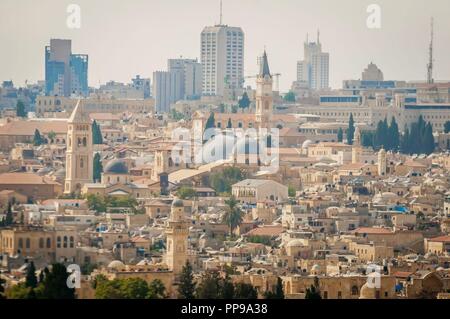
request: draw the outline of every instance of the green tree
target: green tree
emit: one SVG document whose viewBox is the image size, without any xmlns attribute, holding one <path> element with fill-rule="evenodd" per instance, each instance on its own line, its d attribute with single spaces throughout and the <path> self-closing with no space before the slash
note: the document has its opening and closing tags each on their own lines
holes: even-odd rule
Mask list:
<svg viewBox="0 0 450 319">
<path fill-rule="evenodd" d="M 247 92 L 244 92 L 241 98 L 238 102 L 239 107 L 245 109 L 243 108 L 248 108 L 250 105 L 250 100 L 247 94 Z"/>
<path fill-rule="evenodd" d="M 96 211 L 97 212 L 106 212 L 107 206 L 107 202 L 106 202 L 104 197 L 97 195 L 93 194 L 89 194 L 88 196 L 87 194 L 88 207 L 92 210 Z"/>
<path fill-rule="evenodd" d="M 50 131 L 47 136 L 48 136 L 48 139 L 52 142 L 50 143 L 54 143 L 54 139 L 56 138 L 56 133 L 54 131 Z"/>
<path fill-rule="evenodd" d="M 97 152 L 94 156 L 93 163 L 93 179 L 95 183 L 100 182 L 101 180 L 101 175 L 103 171 L 103 166 L 101 160 L 100 154 L 98 153 Z"/>
<path fill-rule="evenodd" d="M 225 277 L 225 278 L 222 279 L 220 285 L 220 298 L 223 299 L 233 299 L 235 295 L 235 287 L 229 275 L 227 273 Z"/>
<path fill-rule="evenodd" d="M 10 287 L 7 289 L 5 294 L 7 299 L 29 299 L 30 292 L 32 288 L 26 286 L 25 283 L 19 283 Z"/>
<path fill-rule="evenodd" d="M 450 121 L 446 121 L 444 125 L 444 131 L 445 133 L 449 133 L 450 131 Z"/>
<path fill-rule="evenodd" d="M 146 299 L 149 293 L 149 289 L 148 285 L 146 281 L 140 278 L 127 278 L 119 281 L 119 289 L 120 293 L 123 297 L 123 299 Z"/>
<path fill-rule="evenodd" d="M 365 147 L 374 147 L 374 136 L 373 132 L 369 131 L 362 131 L 361 134 L 361 145 Z"/>
<path fill-rule="evenodd" d="M 239 168 L 235 167 L 226 167 L 220 172 L 210 174 L 209 181 L 209 186 L 213 188 L 217 193 L 230 193 L 232 185 L 236 183 L 245 179 L 245 175 Z"/>
<path fill-rule="evenodd" d="M 36 269 L 33 261 L 32 260 L 29 264 L 27 271 L 25 283 L 25 286 L 31 288 L 36 288 L 38 283 L 38 281 L 36 275 Z"/>
<path fill-rule="evenodd" d="M 19 117 L 27 117 L 27 112 L 26 112 L 24 103 L 20 100 L 18 100 L 16 106 L 16 115 Z"/>
<path fill-rule="evenodd" d="M 353 114 L 351 112 L 349 119 L 349 121 L 347 133 L 347 143 L 350 145 L 354 144 L 353 143 L 355 129 L 354 124 Z"/>
<path fill-rule="evenodd" d="M 276 286 L 274 286 L 272 291 L 267 291 L 264 295 L 265 299 L 285 299 L 284 291 L 283 288 L 282 279 L 279 277 L 278 276 Z"/>
<path fill-rule="evenodd" d="M 322 299 L 321 297 L 319 285 L 319 281 L 318 277 L 315 277 L 314 280 L 314 284 L 309 288 L 307 288 L 305 296 L 305 299 Z"/>
<path fill-rule="evenodd" d="M 166 289 L 162 281 L 158 279 L 154 279 L 150 284 L 148 288 L 147 299 L 164 299 L 167 297 L 166 294 Z"/>
<path fill-rule="evenodd" d="M 33 143 L 35 146 L 39 146 L 43 144 L 44 142 L 44 141 L 38 129 L 36 129 L 34 134 Z"/>
<path fill-rule="evenodd" d="M 54 263 L 52 267 L 51 271 L 46 275 L 43 283 L 42 288 L 39 292 L 40 298 L 47 299 L 75 299 L 74 289 L 68 287 L 67 283 L 67 279 L 69 275 L 64 265 L 59 263 Z"/>
<path fill-rule="evenodd" d="M 236 229 L 242 222 L 243 218 L 243 213 L 239 207 L 238 208 L 238 203 L 233 195 L 229 198 L 231 199 L 225 200 L 225 204 L 229 207 L 224 215 L 223 220 L 229 227 L 229 233 L 231 237 L 235 228 Z"/>
<path fill-rule="evenodd" d="M 93 144 L 103 144 L 103 139 L 100 127 L 95 120 L 94 120 L 92 124 L 92 132 Z"/>
<path fill-rule="evenodd" d="M 400 145 L 400 135 L 398 125 L 395 119 L 395 117 L 392 117 L 391 122 L 389 128 L 389 135 L 388 133 L 390 143 L 388 144 L 389 146 L 389 150 L 396 151 L 399 149 Z"/>
<path fill-rule="evenodd" d="M 343 129 L 341 128 L 339 128 L 337 135 L 337 141 L 339 142 L 343 142 Z"/>
<path fill-rule="evenodd" d="M 294 92 L 293 91 L 289 91 L 289 92 L 285 94 L 283 98 L 285 102 L 295 102 L 296 100 L 296 96 Z"/>
<path fill-rule="evenodd" d="M 290 185 L 288 187 L 288 196 L 291 197 L 295 197 L 296 195 L 296 188 L 294 186 Z"/>
<path fill-rule="evenodd" d="M 227 128 L 232 128 L 232 123 L 231 118 L 229 118 L 227 124 Z"/>
<path fill-rule="evenodd" d="M 237 299 L 257 299 L 258 295 L 256 289 L 251 284 L 243 283 L 238 283 L 235 285 L 234 294 L 234 298 Z"/>
<path fill-rule="evenodd" d="M 196 191 L 191 187 L 186 186 L 182 186 L 177 192 L 177 196 L 182 199 L 186 199 L 195 198 L 196 196 Z"/>
<path fill-rule="evenodd" d="M 210 114 L 205 125 L 205 130 L 210 128 L 214 128 L 216 127 L 215 124 L 215 119 L 214 112 L 210 112 Z"/>
<path fill-rule="evenodd" d="M 183 265 L 182 271 L 180 277 L 180 283 L 178 287 L 178 292 L 180 299 L 194 299 L 195 295 L 196 285 L 194 281 L 193 272 L 192 266 L 191 265 L 189 261 L 188 260 L 184 266 Z"/>
<path fill-rule="evenodd" d="M 6 214 L 5 221 L 4 219 L 4 224 L 5 226 L 9 226 L 13 224 L 14 223 L 14 219 L 12 210 L 12 206 L 11 203 L 8 203 Z"/>
<path fill-rule="evenodd" d="M 196 290 L 196 295 L 198 299 L 219 299 L 221 296 L 221 281 L 218 272 L 206 272 L 204 277 L 198 286 Z"/>
</svg>

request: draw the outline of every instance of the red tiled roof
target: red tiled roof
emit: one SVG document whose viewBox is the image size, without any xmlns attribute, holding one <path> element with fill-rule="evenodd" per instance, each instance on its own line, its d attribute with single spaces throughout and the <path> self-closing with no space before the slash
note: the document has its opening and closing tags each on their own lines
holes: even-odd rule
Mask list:
<svg viewBox="0 0 450 319">
<path fill-rule="evenodd" d="M 283 231 L 283 227 L 280 225 L 267 225 L 269 226 L 264 226 L 256 228 L 253 229 L 246 233 L 245 236 L 271 236 L 271 237 L 280 235 Z"/>
<path fill-rule="evenodd" d="M 436 242 L 450 242 L 450 236 L 446 235 L 447 236 L 441 236 L 433 238 L 431 238 L 427 241 Z"/>
</svg>

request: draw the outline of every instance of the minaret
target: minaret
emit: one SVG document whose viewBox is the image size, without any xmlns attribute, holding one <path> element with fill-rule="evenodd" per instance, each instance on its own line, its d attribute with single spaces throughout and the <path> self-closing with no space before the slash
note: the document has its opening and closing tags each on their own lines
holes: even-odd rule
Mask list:
<svg viewBox="0 0 450 319">
<path fill-rule="evenodd" d="M 180 273 L 188 258 L 188 245 L 189 223 L 185 216 L 183 201 L 179 199 L 175 199 L 172 204 L 170 217 L 166 225 L 166 231 L 165 231 L 167 240 L 166 249 L 166 263 L 171 271 L 172 270 L 176 274 Z"/>
<path fill-rule="evenodd" d="M 383 176 L 385 176 L 387 172 L 387 167 L 386 152 L 383 147 L 382 147 L 378 153 L 378 175 Z"/>
<path fill-rule="evenodd" d="M 273 92 L 272 87 L 273 81 L 272 76 L 270 73 L 267 56 L 266 52 L 264 51 L 260 73 L 257 77 L 256 83 L 257 85 L 255 98 L 256 102 L 256 122 L 259 129 L 263 128 L 270 129 L 270 125 L 272 117 L 273 105 Z"/>
<path fill-rule="evenodd" d="M 354 137 L 354 139 L 352 147 L 352 163 L 360 163 L 361 161 L 362 151 L 361 140 L 361 136 L 359 127 L 357 126 L 355 130 Z"/>
<path fill-rule="evenodd" d="M 92 183 L 93 179 L 93 157 L 92 134 L 92 128 L 91 121 L 88 114 L 83 111 L 83 104 L 79 99 L 68 121 L 67 143 L 66 158 L 66 169 L 65 192 L 66 194 L 75 193 L 79 193 L 85 183 Z"/>
</svg>

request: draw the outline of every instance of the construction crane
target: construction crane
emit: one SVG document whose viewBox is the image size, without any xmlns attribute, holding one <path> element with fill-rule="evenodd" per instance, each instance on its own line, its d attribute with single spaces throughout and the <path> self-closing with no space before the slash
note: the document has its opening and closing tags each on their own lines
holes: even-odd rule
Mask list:
<svg viewBox="0 0 450 319">
<path fill-rule="evenodd" d="M 279 78 L 281 75 L 281 73 L 274 73 L 276 74 L 271 74 L 273 78 L 274 76 L 275 78 L 275 90 L 273 90 L 279 92 Z M 250 76 L 245 76 L 243 81 L 244 83 L 246 79 L 256 78 L 259 76 L 257 75 L 254 75 Z"/>
</svg>

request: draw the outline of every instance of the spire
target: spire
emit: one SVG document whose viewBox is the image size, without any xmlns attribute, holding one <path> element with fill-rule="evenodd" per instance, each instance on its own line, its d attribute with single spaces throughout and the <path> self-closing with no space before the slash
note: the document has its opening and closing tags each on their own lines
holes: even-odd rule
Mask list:
<svg viewBox="0 0 450 319">
<path fill-rule="evenodd" d="M 222 9 L 222 0 L 220 0 L 220 20 L 219 25 L 222 25 L 222 16 L 223 18 Z"/>
<path fill-rule="evenodd" d="M 433 74 L 433 50 L 434 30 L 434 19 L 432 16 L 431 21 L 431 38 L 429 50 L 429 62 L 427 65 L 427 83 L 430 84 L 434 83 Z"/>
<path fill-rule="evenodd" d="M 270 71 L 268 63 L 267 55 L 265 50 L 264 49 L 263 59 L 262 63 L 263 63 L 261 70 L 261 72 L 260 76 L 265 77 L 267 74 L 270 78 L 271 76 Z"/>
<path fill-rule="evenodd" d="M 68 121 L 68 123 L 90 123 L 90 119 L 87 113 L 85 112 L 84 111 L 83 106 L 83 102 L 80 100 L 78 100 L 76 105 Z"/>
</svg>

